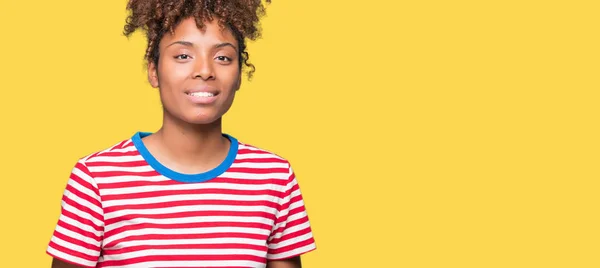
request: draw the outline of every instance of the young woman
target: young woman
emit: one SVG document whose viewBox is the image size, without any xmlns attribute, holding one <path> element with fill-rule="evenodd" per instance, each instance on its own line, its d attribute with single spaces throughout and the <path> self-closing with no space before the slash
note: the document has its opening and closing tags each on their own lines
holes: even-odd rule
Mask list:
<svg viewBox="0 0 600 268">
<path fill-rule="evenodd" d="M 162 128 L 153 133 L 139 132 L 107 149 L 81 158 L 73 169 L 63 196 L 61 214 L 47 250 L 48 254 L 54 257 L 52 267 L 257 267 L 284 268 L 301 267 L 300 255 L 315 249 L 315 243 L 298 184 L 289 162 L 273 153 L 245 144 L 222 132 L 222 116 L 228 111 L 241 84 L 242 67 L 250 67 L 250 76 L 255 69 L 248 62 L 245 40 L 259 37 L 257 23 L 264 10 L 261 0 L 131 0 L 127 7 L 131 12 L 125 27 L 125 36 L 141 28 L 148 36 L 148 46 L 145 57 L 148 63 L 148 80 L 159 92 L 164 111 Z"/>
</svg>

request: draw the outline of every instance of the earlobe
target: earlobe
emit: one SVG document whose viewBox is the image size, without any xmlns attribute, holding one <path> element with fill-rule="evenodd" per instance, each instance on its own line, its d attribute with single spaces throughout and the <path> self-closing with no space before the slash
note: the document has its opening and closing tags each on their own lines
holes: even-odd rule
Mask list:
<svg viewBox="0 0 600 268">
<path fill-rule="evenodd" d="M 234 91 L 238 91 L 240 89 L 242 81 L 242 77 L 241 74 L 238 78 L 236 90 Z"/>
<path fill-rule="evenodd" d="M 156 88 L 159 86 L 159 82 L 158 77 L 156 65 L 152 62 L 150 62 L 148 66 L 148 80 L 151 86 L 155 88 Z"/>
</svg>

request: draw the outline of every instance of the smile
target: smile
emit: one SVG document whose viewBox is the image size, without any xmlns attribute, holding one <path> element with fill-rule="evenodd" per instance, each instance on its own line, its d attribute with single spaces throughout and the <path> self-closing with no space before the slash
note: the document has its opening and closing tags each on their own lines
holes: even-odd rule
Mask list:
<svg viewBox="0 0 600 268">
<path fill-rule="evenodd" d="M 213 97 L 216 95 L 210 92 L 192 92 L 190 93 L 185 93 L 187 94 L 194 97 Z"/>
</svg>

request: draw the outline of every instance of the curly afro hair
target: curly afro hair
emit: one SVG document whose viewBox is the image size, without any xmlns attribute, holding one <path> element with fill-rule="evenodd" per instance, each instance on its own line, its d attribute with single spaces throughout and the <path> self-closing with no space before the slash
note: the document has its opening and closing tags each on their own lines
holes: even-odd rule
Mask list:
<svg viewBox="0 0 600 268">
<path fill-rule="evenodd" d="M 134 32 L 139 29 L 145 32 L 148 41 L 145 57 L 146 63 L 158 64 L 159 54 L 159 43 L 165 33 L 173 33 L 175 28 L 182 20 L 193 17 L 199 29 L 204 28 L 204 21 L 216 19 L 222 28 L 229 27 L 239 44 L 239 66 L 242 70 L 242 64 L 250 68 L 247 74 L 250 80 L 255 70 L 255 66 L 249 62 L 249 55 L 246 49 L 245 39 L 255 40 L 261 36 L 259 21 L 261 17 L 265 15 L 265 7 L 261 0 L 129 0 L 126 8 L 129 12 L 123 34 L 128 37 Z M 267 4 L 272 0 L 265 0 Z"/>
</svg>

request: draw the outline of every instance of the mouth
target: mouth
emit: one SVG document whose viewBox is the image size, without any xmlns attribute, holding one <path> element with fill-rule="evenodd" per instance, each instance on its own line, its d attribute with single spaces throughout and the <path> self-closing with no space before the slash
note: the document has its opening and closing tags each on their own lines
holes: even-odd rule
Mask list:
<svg viewBox="0 0 600 268">
<path fill-rule="evenodd" d="M 218 92 L 212 92 L 202 91 L 199 91 L 195 92 L 186 92 L 187 95 L 194 97 L 202 97 L 206 98 L 210 97 L 214 97 L 218 95 Z"/>
<path fill-rule="evenodd" d="M 185 91 L 185 95 L 186 94 L 188 99 L 193 103 L 198 104 L 211 104 L 215 102 L 219 93 L 220 92 L 216 89 L 211 87 L 205 87 L 207 86 L 204 87 L 191 90 Z"/>
</svg>

